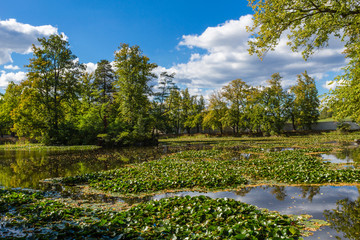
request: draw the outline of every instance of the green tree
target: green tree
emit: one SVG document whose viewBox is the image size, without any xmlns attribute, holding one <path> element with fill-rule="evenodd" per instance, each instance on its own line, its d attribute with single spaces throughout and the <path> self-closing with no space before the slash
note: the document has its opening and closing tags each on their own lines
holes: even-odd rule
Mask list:
<svg viewBox="0 0 360 240">
<path fill-rule="evenodd" d="M 11 132 L 14 125 L 13 119 L 11 117 L 11 112 L 18 106 L 22 89 L 20 85 L 15 84 L 14 82 L 10 82 L 8 85 L 4 95 L 1 96 L 0 109 L 0 125 L 1 129 L 0 130 L 1 136 L 6 133 L 10 133 Z"/>
<path fill-rule="evenodd" d="M 240 130 L 244 130 L 246 127 L 246 122 L 247 118 L 245 114 L 245 111 L 247 103 L 247 99 L 249 92 L 249 86 L 244 82 L 240 78 L 232 81 L 227 85 L 223 87 L 222 95 L 226 99 L 229 104 L 229 108 L 227 112 L 227 117 L 228 125 L 232 126 L 234 133 L 238 134 Z"/>
<path fill-rule="evenodd" d="M 109 61 L 107 60 L 101 60 L 101 61 L 97 63 L 97 67 L 95 71 L 95 74 L 93 83 L 94 87 L 98 92 L 98 101 L 102 103 L 106 103 L 112 100 L 114 91 L 115 73 Z"/>
<path fill-rule="evenodd" d="M 170 96 L 171 91 L 174 89 L 178 89 L 173 79 L 174 79 L 175 73 L 170 74 L 166 72 L 162 72 L 159 77 L 158 80 L 157 90 L 154 94 L 153 92 L 154 99 L 152 103 L 153 105 L 153 111 L 152 115 L 154 119 L 155 124 L 154 125 L 154 130 L 156 129 L 166 133 L 169 129 L 168 122 L 166 118 L 169 110 L 170 105 L 171 107 L 171 102 L 167 102 L 167 100 Z"/>
<path fill-rule="evenodd" d="M 69 47 L 69 43 L 61 36 L 57 35 L 52 35 L 48 38 L 39 38 L 40 48 L 33 45 L 32 49 L 33 55 L 28 66 L 27 81 L 27 86 L 32 90 L 26 91 L 28 95 L 22 98 L 22 101 L 30 101 L 38 106 L 31 108 L 35 111 L 36 107 L 39 112 L 34 113 L 43 116 L 44 123 L 42 134 L 46 137 L 42 139 L 48 143 L 55 144 L 63 143 L 61 137 L 60 125 L 64 126 L 64 119 L 66 114 L 64 104 L 69 103 L 78 97 L 79 88 L 79 84 L 78 80 L 81 75 L 84 68 L 77 60 L 76 56 L 72 53 Z M 24 107 L 28 103 L 22 103 Z M 31 118 L 31 114 L 25 116 Z M 20 122 L 16 125 L 19 127 Z M 21 122 L 27 121 L 25 119 Z"/>
<path fill-rule="evenodd" d="M 144 141 L 149 138 L 149 132 L 151 135 L 151 127 L 149 115 L 150 103 L 149 96 L 152 92 L 149 83 L 152 78 L 156 77 L 151 71 L 158 66 L 154 63 L 150 63 L 149 58 L 144 55 L 138 46 L 130 46 L 127 44 L 121 44 L 118 51 L 115 54 L 115 64 L 116 74 L 118 78 L 114 83 L 118 87 L 118 91 L 116 95 L 116 100 L 119 106 L 119 117 L 116 123 L 122 125 L 122 132 L 117 137 L 117 141 L 124 143 L 129 143 L 143 140 Z"/>
<path fill-rule="evenodd" d="M 185 128 L 188 134 L 190 133 L 191 126 L 190 121 L 192 120 L 190 120 L 192 112 L 193 103 L 194 99 L 193 98 L 190 94 L 188 90 L 188 88 L 181 90 L 181 127 Z"/>
<path fill-rule="evenodd" d="M 106 104 L 102 104 L 95 100 L 99 98 L 99 91 L 95 89 L 93 84 L 94 78 L 94 73 L 89 73 L 85 72 L 81 78 L 80 81 L 81 90 L 78 102 L 76 120 L 74 120 L 79 133 L 78 135 L 79 143 L 86 144 L 92 144 L 96 143 L 97 135 L 101 133 L 104 129 L 104 122 L 101 117 L 104 110 L 103 108 L 107 106 Z"/>
<path fill-rule="evenodd" d="M 95 71 L 93 85 L 93 89 L 94 89 L 93 93 L 95 102 L 93 103 L 97 105 L 99 117 L 102 119 L 103 125 L 103 131 L 106 133 L 109 120 L 109 116 L 111 109 L 114 96 L 113 95 L 115 91 L 114 83 L 115 81 L 115 73 L 109 61 L 107 60 L 102 60 L 97 63 L 97 67 Z"/>
<path fill-rule="evenodd" d="M 311 125 L 316 122 L 319 118 L 319 112 L 318 107 L 319 109 L 320 102 L 318 98 L 318 91 L 317 91 L 314 79 L 309 76 L 306 71 L 302 75 L 298 75 L 297 84 L 290 89 L 294 96 L 293 103 L 290 107 L 293 109 L 293 113 L 292 117 L 293 125 L 302 127 L 304 129 L 311 129 Z"/>
<path fill-rule="evenodd" d="M 209 100 L 209 104 L 207 112 L 206 112 L 203 120 L 203 124 L 205 127 L 209 127 L 213 129 L 213 130 L 218 129 L 222 135 L 225 125 L 226 127 L 226 113 L 228 110 L 227 105 L 220 91 L 211 94 Z"/>
<path fill-rule="evenodd" d="M 281 0 L 274 1 L 268 0 L 248 0 L 254 11 L 254 25 L 248 29 L 253 32 L 254 41 L 250 41 L 250 52 L 255 53 L 262 57 L 267 51 L 272 50 L 278 45 L 281 35 L 286 33 L 293 50 L 296 51 L 303 49 L 302 53 L 305 58 L 314 53 L 316 49 L 327 46 L 331 34 L 344 40 L 348 55 L 359 51 L 359 28 L 360 24 L 359 20 L 360 8 L 359 4 L 357 0 Z"/>
<path fill-rule="evenodd" d="M 204 115 L 205 105 L 205 101 L 202 95 L 199 96 L 201 97 L 194 96 L 191 98 L 192 100 L 190 113 L 186 119 L 185 124 L 184 122 L 185 127 L 194 128 L 196 128 L 196 132 L 199 133 L 203 121 Z"/>
<path fill-rule="evenodd" d="M 171 132 L 177 134 L 181 133 L 180 132 L 181 127 L 181 110 L 182 112 L 181 105 L 181 99 L 182 101 L 181 95 L 179 89 L 173 88 L 170 92 L 170 94 L 166 101 L 167 109 L 166 116 L 168 123 L 168 125 L 167 123 L 168 128 L 167 132 Z"/>
<path fill-rule="evenodd" d="M 354 61 L 352 64 L 345 69 L 345 74 L 337 77 L 339 85 L 334 89 L 329 92 L 331 93 L 327 95 L 324 101 L 327 106 L 332 110 L 333 116 L 336 120 L 340 121 L 348 117 L 357 122 L 360 123 L 360 86 L 360 69 Z"/>
<path fill-rule="evenodd" d="M 318 49 L 327 46 L 331 36 L 335 36 L 341 39 L 345 44 L 345 51 L 346 57 L 350 60 L 346 68 L 344 74 L 335 78 L 341 84 L 327 96 L 327 100 L 332 108 L 337 110 L 333 113 L 338 120 L 349 116 L 355 121 L 360 122 L 360 98 L 358 93 L 360 90 L 360 44 L 359 40 L 360 34 L 360 23 L 359 19 L 360 7 L 357 0 L 344 0 L 340 1 L 336 0 L 281 0 L 275 1 L 267 0 L 248 0 L 255 12 L 254 19 L 254 25 L 248 29 L 253 32 L 253 39 L 249 42 L 250 46 L 249 53 L 256 54 L 262 58 L 268 50 L 273 50 L 278 45 L 280 38 L 283 34 L 287 34 L 289 42 L 293 51 L 302 50 L 303 57 L 306 59 Z"/>
<path fill-rule="evenodd" d="M 262 129 L 262 125 L 264 121 L 265 111 L 265 107 L 261 104 L 262 100 L 262 92 L 258 88 L 252 87 L 249 90 L 247 104 L 246 103 L 245 116 L 246 114 L 248 120 L 248 124 L 247 126 L 250 132 L 251 133 L 255 132 L 256 134 L 261 133 Z"/>
<path fill-rule="evenodd" d="M 281 80 L 282 78 L 279 73 L 274 73 L 268 81 L 269 86 L 265 88 L 262 92 L 262 97 L 261 103 L 265 111 L 263 119 L 262 128 L 263 131 L 269 134 L 279 134 L 282 130 L 286 121 L 288 120 L 288 113 L 290 105 L 288 95 L 283 89 L 281 85 Z"/>
</svg>

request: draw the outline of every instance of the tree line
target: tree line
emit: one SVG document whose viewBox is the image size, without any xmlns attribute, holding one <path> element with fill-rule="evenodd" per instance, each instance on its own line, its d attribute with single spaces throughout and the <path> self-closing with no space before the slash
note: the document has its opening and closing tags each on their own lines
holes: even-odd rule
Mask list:
<svg viewBox="0 0 360 240">
<path fill-rule="evenodd" d="M 102 60 L 98 62 L 95 72 L 89 74 L 70 49 L 69 44 L 62 36 L 53 35 L 48 38 L 39 38 L 39 46 L 32 45 L 33 57 L 29 60 L 27 78 L 18 84 L 11 82 L 0 100 L 0 125 L 2 134 L 12 132 L 21 137 L 25 137 L 49 144 L 92 144 L 100 142 L 106 145 L 125 145 L 153 143 L 159 133 L 177 134 L 195 129 L 198 133 L 204 128 L 218 129 L 221 133 L 225 127 L 231 127 L 235 135 L 246 131 L 259 134 L 277 134 L 281 132 L 285 123 L 290 120 L 295 128 L 310 129 L 312 123 L 316 122 L 319 116 L 319 101 L 314 80 L 305 72 L 298 76 L 297 85 L 285 90 L 281 86 L 281 76 L 277 73 L 272 75 L 267 87 L 254 87 L 248 85 L 240 79 L 234 80 L 210 96 L 208 104 L 206 104 L 203 96 L 192 96 L 187 88 L 180 90 L 174 82 L 174 74 L 164 72 L 157 76 L 152 71 L 158 66 L 144 55 L 139 47 L 121 43 L 116 53 L 114 61 Z M 158 83 L 154 88 L 150 84 L 156 78 Z"/>
</svg>

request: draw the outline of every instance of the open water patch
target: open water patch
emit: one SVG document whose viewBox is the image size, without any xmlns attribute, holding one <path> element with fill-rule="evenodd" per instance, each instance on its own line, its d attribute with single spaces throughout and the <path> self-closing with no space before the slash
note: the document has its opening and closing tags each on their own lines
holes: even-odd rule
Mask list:
<svg viewBox="0 0 360 240">
<path fill-rule="evenodd" d="M 331 154 L 320 154 L 319 156 L 326 162 L 334 163 L 337 164 L 348 163 L 352 163 L 354 162 L 352 158 L 348 156 L 346 156 L 340 157 L 339 154 L 333 153 L 329 153 Z"/>
</svg>

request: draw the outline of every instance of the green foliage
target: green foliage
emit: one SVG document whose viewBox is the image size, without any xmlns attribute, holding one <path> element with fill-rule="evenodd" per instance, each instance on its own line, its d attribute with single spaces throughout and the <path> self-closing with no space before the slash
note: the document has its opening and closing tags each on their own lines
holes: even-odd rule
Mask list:
<svg viewBox="0 0 360 240">
<path fill-rule="evenodd" d="M 265 133 L 273 135 L 281 133 L 282 130 L 285 123 L 288 119 L 289 115 L 288 114 L 290 106 L 290 102 L 287 93 L 282 89 L 281 84 L 281 80 L 282 78 L 279 73 L 274 73 L 268 81 L 269 86 L 264 89 L 261 94 L 261 100 L 260 100 L 262 107 L 265 111 L 262 121 L 261 128 Z"/>
<path fill-rule="evenodd" d="M 114 171 L 76 176 L 64 178 L 62 182 L 68 184 L 87 182 L 93 187 L 101 190 L 117 192 L 124 194 L 149 193 L 170 189 L 198 188 L 207 189 L 216 189 L 230 187 L 234 188 L 247 183 L 247 180 L 244 179 L 238 166 L 234 165 L 234 161 L 203 161 L 202 159 L 198 161 L 193 161 L 189 159 L 183 159 L 177 155 L 177 156 L 165 158 L 161 160 L 142 163 L 131 167 L 118 169 Z"/>
<path fill-rule="evenodd" d="M 292 151 L 288 151 L 269 153 L 267 154 L 267 158 L 263 159 L 255 159 L 250 162 L 245 164 L 246 173 L 254 178 L 259 179 L 275 180 L 279 182 L 291 184 L 297 183 L 308 184 L 337 183 L 356 183 L 360 181 L 360 171 L 358 170 L 351 169 L 331 170 L 329 163 L 325 163 L 313 156 L 305 154 L 302 151 L 294 150 Z"/>
<path fill-rule="evenodd" d="M 137 137 L 140 136 L 145 139 L 148 139 L 148 136 L 152 129 L 151 122 L 149 115 L 150 105 L 149 96 L 151 92 L 150 86 L 148 84 L 151 79 L 156 76 L 151 72 L 157 65 L 149 62 L 149 58 L 143 55 L 142 52 L 138 46 L 133 46 L 131 47 L 127 44 L 121 44 L 115 55 L 115 62 L 116 74 L 118 78 L 115 82 L 115 84 L 118 88 L 115 100 L 118 105 L 118 118 L 117 122 L 123 126 L 122 131 L 129 132 L 129 135 L 132 140 L 130 141 L 136 141 Z M 116 142 L 122 143 L 124 138 L 120 135 L 114 137 Z"/>
<path fill-rule="evenodd" d="M 309 76 L 306 71 L 302 75 L 298 75 L 297 84 L 291 88 L 291 93 L 294 94 L 294 99 L 291 106 L 292 110 L 291 112 L 291 116 L 294 126 L 299 126 L 304 129 L 311 129 L 311 124 L 317 122 L 320 114 L 318 109 L 320 103 L 317 94 L 318 94 L 315 83 L 314 79 Z"/>
<path fill-rule="evenodd" d="M 314 1 L 302 0 L 297 0 L 293 1 L 287 0 L 272 1 L 266 0 L 249 0 L 249 3 L 255 12 L 254 17 L 254 25 L 249 30 L 254 32 L 253 35 L 256 41 L 250 41 L 250 53 L 255 53 L 261 57 L 268 51 L 274 49 L 279 42 L 281 35 L 288 31 L 289 44 L 292 46 L 292 50 L 296 51 L 303 48 L 303 58 L 308 58 L 316 49 L 327 46 L 329 39 L 333 35 L 345 41 L 345 45 L 348 51 L 356 53 L 358 45 L 358 29 L 359 25 L 358 20 L 358 16 L 360 12 L 357 1 L 351 0 L 338 1 L 336 0 L 318 0 Z"/>
<path fill-rule="evenodd" d="M 1 229 L 1 235 L 14 239 L 18 238 L 47 239 L 65 238 L 84 239 L 94 238 L 109 239 L 119 238 L 124 239 L 140 238 L 145 239 L 202 239 L 206 238 L 215 239 L 271 239 L 276 238 L 301 239 L 301 232 L 306 221 L 299 221 L 286 215 L 259 209 L 251 205 L 230 199 L 213 199 L 204 196 L 194 197 L 178 197 L 163 199 L 140 204 L 125 211 L 118 212 L 106 210 L 97 210 L 75 207 L 53 200 L 45 199 L 39 194 L 9 190 L 0 190 L 1 202 L 0 213 L 8 215 L 3 220 L 2 224 L 6 227 Z M 14 230 L 6 232 L 7 229 Z"/>
<path fill-rule="evenodd" d="M 204 126 L 212 128 L 213 130 L 218 129 L 219 129 L 221 134 L 223 133 L 223 129 L 226 124 L 226 117 L 227 108 L 226 103 L 222 97 L 221 92 L 217 91 L 210 95 L 208 111 L 206 113 L 203 122 Z"/>
<path fill-rule="evenodd" d="M 280 37 L 285 33 L 288 37 L 289 43 L 294 51 L 302 50 L 303 57 L 306 59 L 318 49 L 328 46 L 329 40 L 334 36 L 341 39 L 345 44 L 345 51 L 346 57 L 350 60 L 343 75 L 335 78 L 339 85 L 327 95 L 327 101 L 331 109 L 333 109 L 335 117 L 339 120 L 350 116 L 355 121 L 360 122 L 359 92 L 360 88 L 359 75 L 359 48 L 359 15 L 360 11 L 358 2 L 354 0 L 345 0 L 341 1 L 333 0 L 317 0 L 313 1 L 301 0 L 292 1 L 288 0 L 271 1 L 267 0 L 249 0 L 249 3 L 255 12 L 253 26 L 248 29 L 253 32 L 253 38 L 249 43 L 250 47 L 249 52 L 257 55 L 262 58 L 268 50 L 274 50 L 280 41 Z"/>
<path fill-rule="evenodd" d="M 349 132 L 351 128 L 351 125 L 349 123 L 341 122 L 337 125 L 337 131 L 340 131 L 342 133 Z"/>
<path fill-rule="evenodd" d="M 226 117 L 227 125 L 232 126 L 234 133 L 238 134 L 240 130 L 245 130 L 245 128 L 249 126 L 246 124 L 247 120 L 247 116 L 245 114 L 245 110 L 248 103 L 249 87 L 247 84 L 240 79 L 237 79 L 232 81 L 227 85 L 223 87 L 222 92 L 222 96 L 226 99 L 229 104 L 229 109 L 227 110 Z"/>
<path fill-rule="evenodd" d="M 156 130 L 166 133 L 170 130 L 169 122 L 167 115 L 170 110 L 171 110 L 172 104 L 167 101 L 170 96 L 172 90 L 179 89 L 173 81 L 174 77 L 175 77 L 175 73 L 170 74 L 166 72 L 162 72 L 159 77 L 158 80 L 157 92 L 153 93 L 154 97 L 154 101 L 152 103 L 153 107 L 152 108 L 153 113 L 152 116 L 154 118 L 155 126 Z"/>
<path fill-rule="evenodd" d="M 11 118 L 11 114 L 14 109 L 18 106 L 20 99 L 21 91 L 22 91 L 21 87 L 12 82 L 11 81 L 8 85 L 4 95 L 0 96 L 1 97 L 0 102 L 0 131 L 1 135 L 11 132 L 14 125 L 13 119 Z"/>
<path fill-rule="evenodd" d="M 81 74 L 83 67 L 76 61 L 76 56 L 72 54 L 68 42 L 58 35 L 51 35 L 48 39 L 44 38 L 39 38 L 40 48 L 33 45 L 32 49 L 33 55 L 28 66 L 27 80 L 23 81 L 21 85 L 26 89 L 22 94 L 19 106 L 14 114 L 14 119 L 15 123 L 14 128 L 17 132 L 20 135 L 41 136 L 46 136 L 41 139 L 50 144 L 61 144 L 63 139 L 58 138 L 60 131 L 60 124 L 64 121 L 66 113 L 66 107 L 63 105 L 70 104 L 72 100 L 76 100 L 79 89 L 78 79 Z M 33 116 L 37 116 L 35 120 Z"/>
<path fill-rule="evenodd" d="M 299 224 L 287 216 L 282 216 L 276 213 L 263 211 L 259 210 L 253 206 L 230 199 L 212 199 L 202 196 L 191 198 L 187 196 L 183 198 L 178 197 L 156 201 L 152 201 L 146 204 L 141 204 L 131 209 L 127 212 L 127 216 L 131 219 L 138 221 L 134 227 L 144 230 L 141 235 L 145 238 L 152 239 L 156 239 L 160 238 L 165 239 L 183 239 L 187 238 L 192 239 L 213 239 L 217 238 L 222 239 L 268 239 L 273 238 L 300 239 Z M 128 230 L 129 237 L 137 237 L 139 233 L 134 228 Z M 152 216 L 157 216 L 155 222 Z"/>
</svg>

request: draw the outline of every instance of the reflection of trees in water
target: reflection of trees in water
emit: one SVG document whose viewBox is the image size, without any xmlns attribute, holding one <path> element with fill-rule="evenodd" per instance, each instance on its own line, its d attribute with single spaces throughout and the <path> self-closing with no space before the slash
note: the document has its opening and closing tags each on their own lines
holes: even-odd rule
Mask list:
<svg viewBox="0 0 360 240">
<path fill-rule="evenodd" d="M 318 186 L 301 186 L 302 192 L 302 198 L 307 198 L 311 203 L 313 198 L 313 197 L 318 194 L 320 193 L 320 187 Z"/>
<path fill-rule="evenodd" d="M 281 201 L 283 201 L 285 199 L 287 195 L 286 196 L 286 191 L 284 186 L 275 186 L 271 188 L 271 194 L 275 195 L 276 199 L 277 199 Z"/>
<path fill-rule="evenodd" d="M 32 188 L 37 187 L 39 181 L 46 178 L 75 175 L 80 174 L 116 168 L 130 162 L 138 162 L 156 159 L 162 155 L 162 149 L 154 148 L 124 148 L 120 150 L 110 150 L 102 149 L 98 150 L 82 151 L 6 151 L 0 152 L 0 185 L 8 187 L 15 187 Z"/>
<path fill-rule="evenodd" d="M 353 201 L 349 200 L 350 199 L 345 199 L 338 201 L 336 205 L 337 205 L 336 209 L 330 210 L 325 210 L 324 215 L 326 219 L 331 225 L 330 227 L 334 229 L 339 232 L 343 232 L 345 237 L 348 239 L 352 239 L 356 240 L 360 239 L 360 196 L 357 200 Z M 358 187 L 359 192 L 360 194 L 360 187 Z"/>
<path fill-rule="evenodd" d="M 242 196 L 246 196 L 247 192 L 248 193 L 253 189 L 255 189 L 251 187 L 247 187 L 245 188 L 241 188 L 241 189 L 234 192 L 235 194 L 244 197 Z"/>
<path fill-rule="evenodd" d="M 355 162 L 359 164 L 360 164 L 360 147 L 356 147 L 358 148 L 348 148 L 344 149 L 340 152 L 336 154 L 336 157 L 340 159 L 346 159 L 347 156 Z"/>
</svg>

